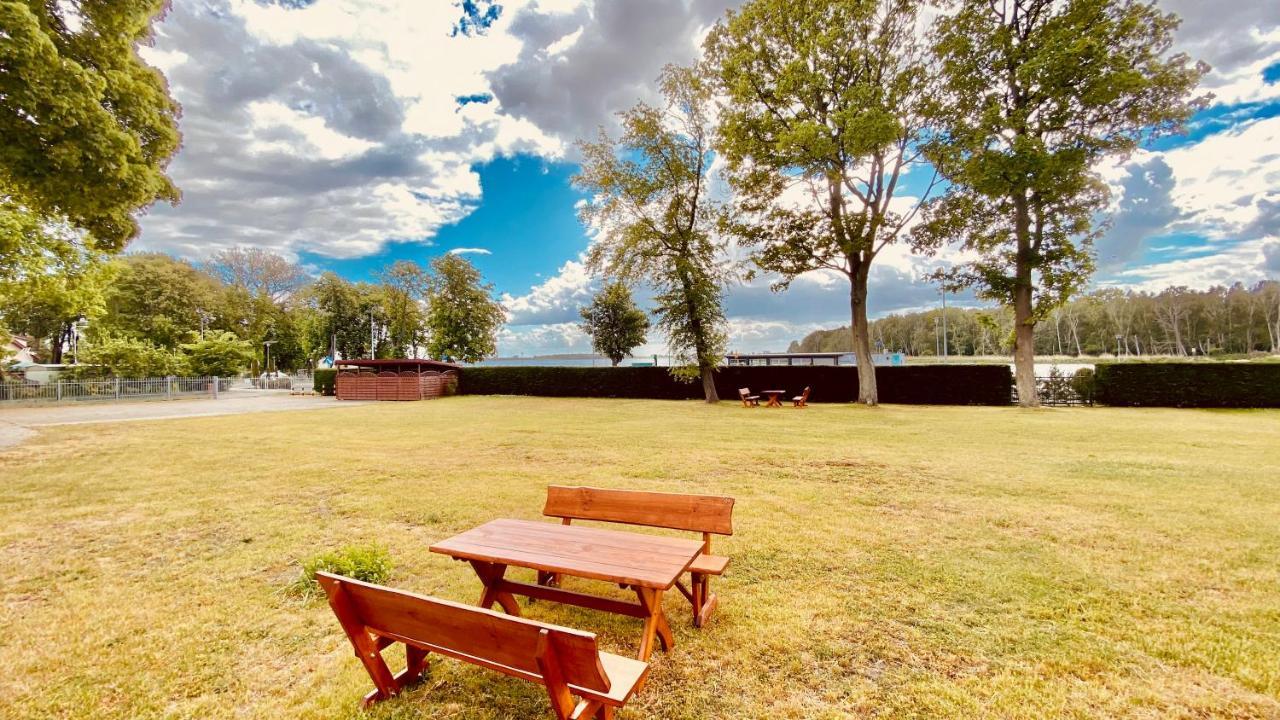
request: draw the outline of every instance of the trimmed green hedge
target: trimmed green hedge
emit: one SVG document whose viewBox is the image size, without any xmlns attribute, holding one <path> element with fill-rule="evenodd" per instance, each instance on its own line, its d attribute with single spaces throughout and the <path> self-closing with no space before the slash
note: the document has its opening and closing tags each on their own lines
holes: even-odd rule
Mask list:
<svg viewBox="0 0 1280 720">
<path fill-rule="evenodd" d="M 701 382 L 684 383 L 673 378 L 665 367 L 473 367 L 462 370 L 459 394 L 499 394 L 567 397 L 597 397 L 663 399 L 701 399 Z M 1009 405 L 1013 378 L 1007 365 L 926 365 L 876 368 L 880 400 L 885 403 L 973 405 Z M 806 385 L 812 388 L 810 402 L 851 402 L 857 399 L 857 368 L 846 366 L 774 366 L 770 367 L 724 367 L 716 372 L 716 388 L 722 400 L 737 401 L 739 387 L 749 387 L 755 395 L 766 389 L 785 389 L 787 398 L 800 393 Z"/>
<path fill-rule="evenodd" d="M 336 392 L 336 379 L 338 372 L 336 369 L 319 369 L 314 371 L 313 376 L 313 389 L 320 394 L 327 396 L 334 396 Z"/>
<path fill-rule="evenodd" d="M 1117 406 L 1152 407 L 1251 408 L 1280 408 L 1280 364 L 1254 363 L 1187 363 L 1129 363 L 1099 364 L 1096 369 L 1096 400 L 1103 404 Z"/>
</svg>

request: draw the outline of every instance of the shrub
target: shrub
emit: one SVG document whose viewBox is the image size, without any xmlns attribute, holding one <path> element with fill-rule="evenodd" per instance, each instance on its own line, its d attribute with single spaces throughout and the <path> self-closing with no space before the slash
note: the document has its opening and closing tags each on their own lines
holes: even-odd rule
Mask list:
<svg viewBox="0 0 1280 720">
<path fill-rule="evenodd" d="M 228 377 L 237 375 L 249 365 L 255 358 L 253 347 L 249 342 L 238 338 L 233 332 L 210 333 L 207 338 L 181 346 L 187 355 L 187 359 L 191 372 L 198 376 L 219 377 Z"/>
<path fill-rule="evenodd" d="M 458 391 L 463 394 L 501 394 L 570 397 L 604 397 L 662 399 L 701 399 L 702 385 L 675 380 L 665 367 L 493 367 L 464 369 Z M 929 365 L 876 368 L 880 401 L 905 404 L 1004 405 L 1011 401 L 1012 372 L 1005 365 Z M 799 394 L 806 385 L 812 388 L 811 402 L 853 402 L 857 396 L 857 369 L 850 366 L 737 366 L 719 368 L 715 374 L 716 389 L 722 400 L 737 401 L 737 388 L 748 387 L 755 392 L 767 389 L 785 389 L 789 395 Z"/>
<path fill-rule="evenodd" d="M 335 369 L 319 369 L 314 371 L 313 376 L 313 389 L 320 394 L 327 396 L 334 396 L 336 391 L 335 388 L 338 371 Z"/>
<path fill-rule="evenodd" d="M 1280 365 L 1263 363 L 1208 363 L 1179 362 L 1175 363 L 1118 363 L 1097 365 L 1096 396 L 1099 403 L 1117 406 L 1232 408 L 1251 408 L 1280 407 Z"/>
<path fill-rule="evenodd" d="M 347 546 L 335 551 L 325 552 L 302 562 L 301 575 L 289 588 L 293 595 L 309 598 L 320 596 L 323 592 L 316 580 L 316 573 L 321 571 L 341 575 L 366 582 L 384 584 L 389 578 L 394 566 L 386 549 L 377 545 L 363 545 L 361 546 Z"/>
<path fill-rule="evenodd" d="M 154 344 L 148 340 L 111 336 L 105 336 L 96 339 L 80 352 L 80 360 L 83 366 L 79 370 L 80 374 L 135 378 L 158 377 L 188 374 L 186 358 L 177 353 Z"/>
<path fill-rule="evenodd" d="M 1091 368 L 1080 368 L 1074 374 L 1071 379 L 1071 387 L 1079 398 L 1088 405 L 1094 401 L 1096 385 L 1096 372 Z"/>
</svg>

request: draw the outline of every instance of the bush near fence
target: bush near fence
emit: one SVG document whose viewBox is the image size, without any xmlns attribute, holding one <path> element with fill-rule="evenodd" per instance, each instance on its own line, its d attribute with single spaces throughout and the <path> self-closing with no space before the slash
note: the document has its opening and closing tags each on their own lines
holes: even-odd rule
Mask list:
<svg viewBox="0 0 1280 720">
<path fill-rule="evenodd" d="M 1151 407 L 1246 408 L 1280 408 L 1280 364 L 1252 363 L 1187 363 L 1129 363 L 1099 364 L 1096 368 L 1096 399 L 1099 403 L 1114 406 Z"/>
<path fill-rule="evenodd" d="M 458 393 L 479 395 L 500 394 L 566 397 L 599 397 L 657 399 L 698 399 L 703 396 L 701 382 L 684 383 L 673 378 L 665 367 L 580 368 L 576 367 L 473 367 L 462 371 Z M 885 403 L 971 405 L 1008 405 L 1011 399 L 1012 372 L 1004 365 L 927 365 L 906 367 L 876 367 L 880 401 Z M 788 397 L 799 394 L 806 385 L 812 388 L 810 402 L 851 402 L 857 399 L 857 369 L 849 366 L 753 366 L 720 368 L 715 374 L 717 391 L 723 400 L 737 401 L 739 387 L 749 387 L 755 395 L 765 389 L 785 389 Z"/>
<path fill-rule="evenodd" d="M 314 371 L 313 376 L 313 389 L 318 393 L 325 396 L 334 396 L 336 392 L 336 379 L 338 372 L 336 369 L 319 369 Z"/>
</svg>

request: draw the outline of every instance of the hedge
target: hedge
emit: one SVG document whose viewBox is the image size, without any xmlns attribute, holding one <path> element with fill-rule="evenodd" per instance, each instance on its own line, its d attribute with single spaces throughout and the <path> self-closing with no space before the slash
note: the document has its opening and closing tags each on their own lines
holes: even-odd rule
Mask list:
<svg viewBox="0 0 1280 720">
<path fill-rule="evenodd" d="M 338 372 L 336 369 L 318 369 L 313 372 L 313 389 L 320 394 L 327 396 L 334 396 L 336 392 L 336 379 Z"/>
<path fill-rule="evenodd" d="M 698 399 L 703 396 L 700 382 L 685 383 L 674 379 L 665 367 L 471 367 L 462 371 L 458 393 L 479 395 L 500 394 L 564 397 L 596 397 L 662 399 Z M 876 367 L 880 401 L 885 403 L 971 405 L 1009 405 L 1012 382 L 1011 370 L 1004 365 L 926 365 L 902 367 Z M 799 394 L 806 385 L 812 388 L 810 402 L 851 402 L 857 399 L 857 369 L 850 366 L 737 366 L 720 368 L 716 373 L 716 387 L 721 400 L 737 400 L 737 388 L 749 386 L 754 394 L 766 389 L 785 389 L 788 397 Z"/>
<path fill-rule="evenodd" d="M 1096 400 L 1103 404 L 1117 406 L 1148 407 L 1267 408 L 1280 407 L 1280 364 L 1250 363 L 1187 363 L 1129 363 L 1099 364 L 1096 368 Z"/>
</svg>

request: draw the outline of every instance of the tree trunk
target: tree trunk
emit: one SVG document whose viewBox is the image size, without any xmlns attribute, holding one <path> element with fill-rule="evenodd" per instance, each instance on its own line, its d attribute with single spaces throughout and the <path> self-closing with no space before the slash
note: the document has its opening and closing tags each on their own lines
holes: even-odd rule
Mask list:
<svg viewBox="0 0 1280 720">
<path fill-rule="evenodd" d="M 700 371 L 704 392 L 705 402 L 713 404 L 718 403 L 719 399 L 714 380 L 714 368 L 707 366 L 701 366 Z"/>
<path fill-rule="evenodd" d="M 1035 325 L 1033 313 L 1033 298 L 1030 233 L 1030 217 L 1027 198 L 1021 194 L 1015 197 L 1017 249 L 1015 272 L 1014 303 L 1015 339 L 1014 347 L 1015 379 L 1018 392 L 1019 404 L 1023 407 L 1040 407 L 1034 367 L 1034 337 Z"/>
<path fill-rule="evenodd" d="M 850 276 L 851 288 L 850 294 L 852 346 L 856 359 L 858 382 L 858 403 L 870 406 L 878 405 L 878 390 L 876 382 L 875 368 L 870 339 L 866 303 L 868 291 L 869 264 L 858 262 Z"/>
</svg>

